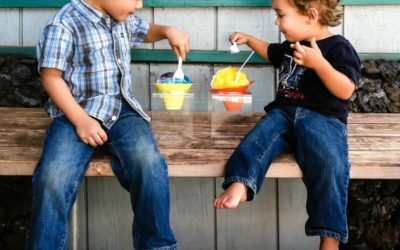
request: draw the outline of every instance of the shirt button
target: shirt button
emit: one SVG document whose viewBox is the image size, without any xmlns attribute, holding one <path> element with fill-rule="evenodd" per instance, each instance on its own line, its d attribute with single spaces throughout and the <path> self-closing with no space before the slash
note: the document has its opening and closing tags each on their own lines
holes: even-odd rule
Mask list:
<svg viewBox="0 0 400 250">
<path fill-rule="evenodd" d="M 116 61 L 120 64 L 121 64 L 121 60 L 119 59 Z"/>
<path fill-rule="evenodd" d="M 116 121 L 117 119 L 117 117 L 116 116 L 112 116 L 111 119 L 112 121 Z"/>
</svg>

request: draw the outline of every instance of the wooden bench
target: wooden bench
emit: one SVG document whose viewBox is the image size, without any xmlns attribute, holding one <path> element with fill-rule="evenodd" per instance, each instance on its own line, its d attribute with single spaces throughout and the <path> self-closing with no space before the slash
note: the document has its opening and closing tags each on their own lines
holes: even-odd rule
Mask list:
<svg viewBox="0 0 400 250">
<path fill-rule="evenodd" d="M 241 139 L 263 114 L 259 113 L 218 113 L 196 112 L 183 113 L 179 112 L 149 112 L 153 119 L 151 124 L 161 152 L 167 159 L 169 166 L 169 174 L 173 177 L 223 177 L 225 162 Z M 352 113 L 349 117 L 348 131 L 351 168 L 351 178 L 366 179 L 400 179 L 400 114 L 360 114 Z M 30 108 L 0 108 L 0 175 L 16 176 L 23 175 L 32 175 L 34 169 L 40 156 L 44 134 L 50 120 L 42 109 Z M 292 155 L 286 154 L 279 157 L 273 162 L 267 176 L 273 178 L 299 178 L 303 176 Z M 100 153 L 96 153 L 90 164 L 87 176 L 113 176 L 108 158 Z"/>
</svg>

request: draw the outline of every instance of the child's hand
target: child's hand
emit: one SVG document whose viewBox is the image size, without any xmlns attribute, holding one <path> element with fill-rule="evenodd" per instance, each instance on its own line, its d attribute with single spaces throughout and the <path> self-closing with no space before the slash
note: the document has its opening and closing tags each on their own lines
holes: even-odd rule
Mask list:
<svg viewBox="0 0 400 250">
<path fill-rule="evenodd" d="M 167 32 L 166 33 L 167 38 L 171 47 L 174 51 L 177 57 L 181 56 L 184 61 L 185 59 L 186 53 L 190 52 L 189 51 L 189 36 L 184 32 L 182 32 L 173 28 L 168 28 Z"/>
<path fill-rule="evenodd" d="M 229 39 L 232 45 L 235 41 L 237 44 L 238 45 L 247 44 L 250 36 L 246 34 L 239 32 L 234 32 L 230 37 Z"/>
<path fill-rule="evenodd" d="M 89 116 L 85 116 L 85 117 L 80 119 L 78 120 L 80 121 L 73 125 L 75 125 L 77 134 L 82 141 L 82 142 L 86 144 L 90 144 L 91 146 L 95 147 L 99 145 L 103 145 L 107 140 L 107 135 L 97 120 Z"/>
<path fill-rule="evenodd" d="M 315 40 L 315 38 L 314 37 L 311 41 L 311 48 L 306 46 L 301 45 L 298 41 L 296 43 L 292 43 L 290 46 L 295 50 L 294 53 L 294 60 L 296 64 L 304 66 L 308 68 L 314 69 L 320 65 L 321 65 L 321 61 L 325 60 Z"/>
</svg>

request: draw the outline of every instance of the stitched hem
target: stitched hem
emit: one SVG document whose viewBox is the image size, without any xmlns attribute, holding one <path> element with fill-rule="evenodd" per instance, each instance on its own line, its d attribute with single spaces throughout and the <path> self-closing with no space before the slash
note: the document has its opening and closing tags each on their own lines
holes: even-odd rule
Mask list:
<svg viewBox="0 0 400 250">
<path fill-rule="evenodd" d="M 253 179 L 251 178 L 247 178 L 236 176 L 232 176 L 230 177 L 226 177 L 224 183 L 223 181 L 222 187 L 223 189 L 227 189 L 233 182 L 238 182 L 243 184 L 248 188 L 247 191 L 247 197 L 246 201 L 250 201 L 254 199 L 254 196 L 256 192 L 256 186 Z"/>
<path fill-rule="evenodd" d="M 135 248 L 135 250 L 176 250 L 177 248 L 177 244 L 172 244 L 174 245 L 160 247 L 156 248 Z"/>
<path fill-rule="evenodd" d="M 348 241 L 348 235 L 343 235 L 336 232 L 331 231 L 327 230 L 306 230 L 306 235 L 308 236 L 312 236 L 329 237 L 334 238 L 339 241 L 343 243 L 347 243 Z"/>
</svg>

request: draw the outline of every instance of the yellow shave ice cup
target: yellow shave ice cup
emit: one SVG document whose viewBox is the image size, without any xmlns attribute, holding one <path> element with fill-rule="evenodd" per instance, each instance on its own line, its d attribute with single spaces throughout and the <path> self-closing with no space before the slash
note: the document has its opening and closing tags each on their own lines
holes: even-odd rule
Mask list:
<svg viewBox="0 0 400 250">
<path fill-rule="evenodd" d="M 180 110 L 182 107 L 184 100 L 185 96 L 183 95 L 170 94 L 166 94 L 163 98 L 164 105 L 167 111 L 168 110 Z"/>
<path fill-rule="evenodd" d="M 192 83 L 156 83 L 156 88 L 159 93 L 163 93 L 164 94 L 163 99 L 164 105 L 167 111 L 168 110 L 180 110 L 182 107 L 185 97 L 184 93 L 187 93 L 190 89 L 192 87 Z"/>
<path fill-rule="evenodd" d="M 191 89 L 192 83 L 156 83 L 156 90 L 162 93 L 172 93 L 181 92 L 185 93 Z"/>
</svg>

